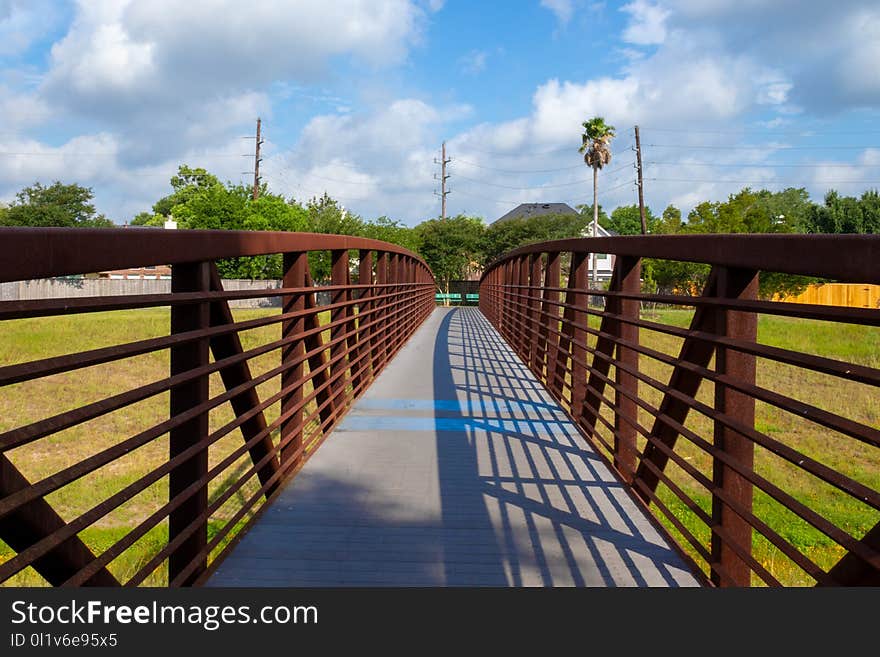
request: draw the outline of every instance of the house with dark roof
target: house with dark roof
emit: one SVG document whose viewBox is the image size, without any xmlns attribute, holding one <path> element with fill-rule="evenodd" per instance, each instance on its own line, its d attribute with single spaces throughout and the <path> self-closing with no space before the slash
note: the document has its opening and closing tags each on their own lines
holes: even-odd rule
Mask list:
<svg viewBox="0 0 880 657">
<path fill-rule="evenodd" d="M 523 203 L 494 221 L 492 225 L 515 219 L 523 218 L 528 219 L 541 216 L 554 215 L 579 214 L 566 203 Z M 614 264 L 614 256 L 610 254 L 596 254 L 596 270 L 598 281 L 603 282 L 610 280 Z M 609 237 L 617 234 L 597 225 L 597 237 Z M 582 233 L 583 238 L 592 236 L 592 219 Z M 590 254 L 588 263 L 589 271 L 593 271 L 593 255 Z"/>
<path fill-rule="evenodd" d="M 499 223 L 518 218 L 530 218 L 543 215 L 575 215 L 579 213 L 575 210 L 565 203 L 523 203 L 501 217 L 492 223 Z"/>
</svg>

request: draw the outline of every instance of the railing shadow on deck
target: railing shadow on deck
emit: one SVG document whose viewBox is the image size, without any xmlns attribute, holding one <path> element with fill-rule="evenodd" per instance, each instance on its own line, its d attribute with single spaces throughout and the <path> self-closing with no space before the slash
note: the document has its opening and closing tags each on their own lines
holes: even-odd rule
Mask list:
<svg viewBox="0 0 880 657">
<path fill-rule="evenodd" d="M 574 239 L 528 245 L 503 255 L 487 267 L 481 281 L 480 308 L 520 358 L 566 410 L 598 453 L 687 555 L 706 583 L 723 586 L 778 585 L 880 585 L 880 427 L 876 410 L 880 373 L 870 349 L 844 347 L 843 333 L 851 333 L 848 344 L 879 345 L 880 310 L 758 300 L 759 275 L 793 275 L 862 284 L 880 283 L 880 235 L 688 235 Z M 677 266 L 701 264 L 708 275 L 701 295 L 643 293 L 642 260 Z M 612 254 L 615 269 L 608 290 L 590 286 L 589 254 Z M 645 304 L 658 305 L 663 311 L 644 315 Z M 759 317 L 768 335 L 759 335 Z"/>
<path fill-rule="evenodd" d="M 674 565 L 679 557 L 668 549 L 652 526 L 634 521 L 635 504 L 597 456 L 581 440 L 573 424 L 477 309 L 459 309 L 446 312 L 435 343 L 434 371 L 439 485 L 445 526 L 454 527 L 464 522 L 492 537 L 483 547 L 494 559 L 482 583 L 521 586 L 614 586 L 679 585 L 683 572 Z M 447 584 L 472 584 L 474 579 L 454 572 L 455 560 L 445 576 Z"/>
<path fill-rule="evenodd" d="M 476 309 L 438 309 L 334 431 L 334 435 L 295 480 L 285 488 L 207 583 L 212 586 L 672 586 L 695 583 L 678 555 L 669 549 L 603 463 L 579 439 L 578 431 Z"/>
</svg>

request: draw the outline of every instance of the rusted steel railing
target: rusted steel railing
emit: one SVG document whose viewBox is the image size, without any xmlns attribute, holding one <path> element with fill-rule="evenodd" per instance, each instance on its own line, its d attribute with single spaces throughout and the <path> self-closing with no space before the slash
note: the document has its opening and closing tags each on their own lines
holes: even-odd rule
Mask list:
<svg viewBox="0 0 880 657">
<path fill-rule="evenodd" d="M 708 583 L 718 585 L 880 585 L 880 368 L 880 352 L 848 358 L 846 348 L 835 349 L 835 340 L 864 341 L 880 348 L 880 310 L 770 302 L 757 299 L 759 272 L 775 272 L 863 284 L 880 282 L 880 236 L 703 235 L 626 237 L 565 240 L 532 245 L 509 252 L 488 267 L 481 280 L 480 308 L 554 397 L 561 402 L 599 454 L 611 464 L 622 483 L 642 502 Z M 644 259 L 705 263 L 712 267 L 701 297 L 641 293 L 641 269 Z M 614 255 L 613 275 L 608 286 L 589 286 L 589 252 Z M 825 333 L 816 341 L 811 336 L 821 324 Z"/>
<path fill-rule="evenodd" d="M 51 585 L 168 584 L 172 586 L 198 584 L 282 483 L 293 476 L 434 307 L 434 277 L 421 258 L 392 244 L 361 238 L 318 234 L 114 229 L 0 229 L 0 282 L 73 275 L 121 268 L 171 264 L 173 270 L 170 294 L 0 302 L 0 326 L 11 329 L 15 321 L 37 318 L 49 337 L 54 316 L 169 306 L 166 334 L 59 355 L 63 333 L 47 340 L 47 357 L 21 362 L 0 333 L 0 396 L 21 386 L 36 385 L 34 395 L 57 395 L 58 414 L 37 418 L 4 403 L 0 440 L 0 538 L 6 546 L 0 569 L 2 583 L 30 568 Z M 217 259 L 283 253 L 282 288 L 224 292 L 216 264 Z M 330 295 L 330 305 L 318 306 L 307 257 L 313 251 L 331 252 L 332 280 L 320 290 Z M 281 297 L 282 310 L 236 321 L 229 300 Z M 78 379 L 91 367 L 114 367 L 96 398 L 77 402 Z M 113 379 L 143 371 L 143 358 L 159 359 L 158 375 L 118 391 Z M 140 405 L 164 396 L 158 417 L 145 417 Z M 70 456 L 62 467 L 46 473 L 40 462 L 55 461 L 58 454 Z M 125 459 L 129 469 L 121 482 L 115 467 Z M 123 508 L 125 522 L 103 520 Z M 254 342 L 253 331 L 264 331 L 263 340 Z M 112 325 L 111 312 L 101 325 Z M 226 409 L 228 422 L 217 418 Z M 77 495 L 65 493 L 77 484 Z"/>
</svg>

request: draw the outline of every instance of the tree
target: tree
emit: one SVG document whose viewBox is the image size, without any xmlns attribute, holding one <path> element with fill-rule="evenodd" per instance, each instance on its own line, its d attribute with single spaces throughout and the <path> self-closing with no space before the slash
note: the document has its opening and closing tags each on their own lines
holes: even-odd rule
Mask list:
<svg viewBox="0 0 880 657">
<path fill-rule="evenodd" d="M 825 196 L 823 205 L 811 205 L 805 214 L 803 225 L 804 232 L 815 233 L 829 233 L 836 234 L 845 233 L 880 234 L 880 196 L 876 190 L 871 190 L 864 192 L 861 198 L 849 197 L 843 197 L 835 190 L 830 190 Z"/>
<path fill-rule="evenodd" d="M 447 219 L 433 219 L 420 223 L 415 229 L 419 239 L 419 253 L 434 273 L 436 279 L 448 294 L 450 280 L 465 279 L 481 259 L 482 236 L 486 228 L 479 218 L 458 215 Z"/>
<path fill-rule="evenodd" d="M 146 226 L 159 227 L 164 226 L 164 224 L 166 217 L 162 215 L 144 211 L 139 213 L 131 220 L 130 225 L 135 226 Z"/>
<path fill-rule="evenodd" d="M 602 117 L 596 116 L 582 123 L 584 130 L 582 137 L 582 144 L 578 151 L 584 154 L 584 162 L 593 169 L 593 217 L 592 236 L 596 237 L 598 233 L 598 206 L 597 179 L 598 171 L 611 161 L 610 142 L 615 135 L 614 126 L 607 125 Z M 593 257 L 593 267 L 592 284 L 595 288 L 597 280 L 597 259 Z"/>
<path fill-rule="evenodd" d="M 359 216 L 346 210 L 339 203 L 325 192 L 321 197 L 311 199 L 306 203 L 307 227 L 308 232 L 342 235 L 361 235 L 364 228 L 364 223 Z M 331 266 L 330 253 L 323 251 L 311 251 L 309 255 L 310 270 L 315 281 L 329 281 L 331 277 Z"/>
<path fill-rule="evenodd" d="M 681 232 L 682 228 L 682 217 L 680 209 L 671 204 L 663 211 L 660 221 L 655 223 L 652 232 L 656 234 L 675 234 Z"/>
<path fill-rule="evenodd" d="M 620 235 L 641 235 L 641 221 L 639 205 L 629 205 L 627 206 L 619 206 L 612 211 L 611 216 L 603 221 L 600 216 L 600 223 L 603 227 Z M 652 213 L 649 207 L 646 207 L 646 221 L 649 233 L 654 233 L 654 227 L 658 220 Z"/>
<path fill-rule="evenodd" d="M 681 212 L 673 206 L 668 206 L 653 232 L 671 234 L 681 233 L 688 234 L 700 233 L 713 234 L 738 233 L 797 233 L 806 222 L 812 205 L 804 188 L 789 188 L 779 192 L 744 188 L 723 202 L 700 202 L 689 212 L 687 223 L 681 223 Z M 698 293 L 704 285 L 709 272 L 709 266 L 697 263 L 650 260 L 645 265 L 651 267 L 653 277 L 662 292 Z M 797 294 L 817 279 L 774 272 L 761 272 L 759 294 L 763 298 L 771 298 L 775 295 Z"/>
<path fill-rule="evenodd" d="M 153 206 L 153 213 L 169 219 L 172 215 L 174 206 L 186 204 L 189 199 L 213 187 L 223 187 L 221 181 L 215 176 L 209 173 L 203 168 L 192 168 L 185 164 L 178 167 L 178 174 L 171 177 L 170 182 L 173 193 L 157 201 Z M 155 224 L 142 224 L 146 226 Z"/>
<path fill-rule="evenodd" d="M 142 212 L 132 221 L 133 225 L 161 226 L 166 219 L 173 216 L 181 229 L 300 231 L 308 229 L 306 210 L 297 204 L 290 204 L 282 196 L 271 194 L 266 186 L 258 199 L 253 201 L 251 187 L 239 184 L 221 183 L 217 177 L 202 169 L 181 165 L 177 174 L 170 179 L 173 192 L 153 205 L 154 214 Z M 223 278 L 273 279 L 282 277 L 282 257 L 278 254 L 261 256 L 230 258 L 217 261 L 218 270 Z"/>
<path fill-rule="evenodd" d="M 361 236 L 395 244 L 414 252 L 418 251 L 419 243 L 418 236 L 413 228 L 407 226 L 396 220 L 391 219 L 386 216 L 380 216 L 374 220 L 363 222 Z"/>
<path fill-rule="evenodd" d="M 527 244 L 551 240 L 578 237 L 582 235 L 588 220 L 586 216 L 581 214 L 552 214 L 529 217 L 521 217 L 494 223 L 486 229 L 483 236 L 481 249 L 485 265 L 505 252 Z"/>
<path fill-rule="evenodd" d="M 49 186 L 44 186 L 38 182 L 16 193 L 16 199 L 0 216 L 0 225 L 9 226 L 54 227 L 111 227 L 115 224 L 102 214 L 97 214 L 95 207 L 91 202 L 93 198 L 92 189 L 75 184 L 66 185 L 58 181 Z"/>
</svg>

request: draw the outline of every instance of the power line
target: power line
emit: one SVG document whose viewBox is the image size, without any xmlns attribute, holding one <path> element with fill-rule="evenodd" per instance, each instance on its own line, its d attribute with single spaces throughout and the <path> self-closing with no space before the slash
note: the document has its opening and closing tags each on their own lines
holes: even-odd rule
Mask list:
<svg viewBox="0 0 880 657">
<path fill-rule="evenodd" d="M 774 145 L 736 145 L 732 146 L 726 145 L 698 145 L 676 144 L 648 144 L 648 147 L 680 149 L 697 149 L 720 150 L 754 150 L 758 149 L 777 150 L 857 150 L 878 149 L 878 146 L 793 146 L 784 145 L 780 146 Z"/>
<path fill-rule="evenodd" d="M 525 148 L 521 148 L 515 153 L 506 153 L 494 151 L 489 151 L 471 147 L 463 147 L 462 150 L 475 152 L 502 157 L 520 157 L 524 155 L 535 156 L 557 154 L 567 152 L 576 152 L 576 150 L 569 147 L 544 151 L 532 151 Z"/>
<path fill-rule="evenodd" d="M 514 190 L 520 190 L 525 191 L 577 185 L 583 185 L 586 181 L 582 180 L 564 183 L 543 185 L 544 186 L 520 187 L 506 185 L 473 179 L 458 174 L 458 178 L 471 182 L 484 185 Z"/>
<path fill-rule="evenodd" d="M 837 130 L 831 131 L 820 128 L 808 128 L 800 130 L 778 130 L 771 128 L 762 129 L 756 128 L 730 129 L 731 130 L 715 129 L 665 128 L 649 126 L 645 128 L 655 132 L 663 132 L 697 134 L 743 134 L 766 135 L 777 135 L 807 137 L 821 137 L 842 135 L 880 134 L 880 130 Z"/>
<path fill-rule="evenodd" d="M 521 203 L 521 201 L 514 201 L 494 199 L 489 198 L 461 190 L 457 190 L 458 193 L 474 198 L 499 204 L 512 205 Z"/>
<path fill-rule="evenodd" d="M 553 154 L 568 153 L 573 154 L 577 152 L 577 147 L 575 146 L 549 150 L 543 151 L 532 151 L 527 148 L 521 148 L 512 153 L 505 153 L 501 152 L 484 150 L 468 146 L 461 149 L 465 151 L 471 151 L 479 153 L 501 157 L 513 157 L 553 155 Z M 632 142 L 620 150 L 631 150 L 633 145 Z"/>
<path fill-rule="evenodd" d="M 50 156 L 61 157 L 65 156 L 86 157 L 115 157 L 123 153 L 88 153 L 68 151 L 38 152 L 20 152 L 0 151 L 0 155 L 19 156 Z M 241 157 L 241 154 L 219 153 L 203 153 L 187 156 L 188 158 L 197 157 Z"/>
<path fill-rule="evenodd" d="M 500 204 L 511 205 L 517 205 L 524 202 L 520 200 L 503 200 L 491 198 L 458 189 L 457 193 L 482 200 Z M 635 185 L 634 180 L 625 180 L 627 181 L 611 187 L 600 187 L 600 193 L 606 193 L 628 185 Z M 592 197 L 579 197 L 575 198 L 567 198 L 554 202 L 577 203 L 592 200 Z"/>
<path fill-rule="evenodd" d="M 631 180 L 627 180 L 624 182 L 609 188 L 600 187 L 599 190 L 602 193 L 614 190 L 627 185 L 637 185 L 636 181 Z"/>
<path fill-rule="evenodd" d="M 372 181 L 363 181 L 343 180 L 331 178 L 312 173 L 305 173 L 301 175 L 308 178 L 309 177 L 327 181 L 330 182 L 335 182 L 340 184 L 361 185 L 372 185 L 376 184 Z"/>
<path fill-rule="evenodd" d="M 292 182 L 287 176 L 288 173 L 293 174 L 289 169 L 283 170 L 271 170 L 265 175 L 268 177 L 276 177 L 281 179 L 287 186 L 290 190 L 299 190 L 299 192 L 311 197 L 319 196 L 324 193 L 329 193 L 325 187 L 320 193 L 313 189 L 304 187 L 299 183 Z M 345 202 L 366 200 L 370 197 L 354 197 L 343 195 L 339 195 L 334 192 L 333 197 Z"/>
<path fill-rule="evenodd" d="M 635 167 L 636 161 L 631 161 L 626 164 L 614 169 L 606 171 L 603 169 L 599 169 L 607 175 L 615 173 L 627 168 L 631 168 Z"/>
<path fill-rule="evenodd" d="M 838 163 L 816 164 L 790 163 L 718 163 L 677 161 L 679 162 L 647 161 L 646 165 L 692 166 L 725 167 L 748 167 L 767 168 L 771 167 L 802 168 L 880 168 L 880 163 L 876 164 L 852 164 Z"/>
<path fill-rule="evenodd" d="M 505 169 L 487 166 L 460 159 L 456 159 L 456 163 L 464 164 L 482 169 L 490 170 L 505 173 L 510 173 L 514 174 L 521 173 L 548 173 L 564 171 L 583 168 L 583 164 L 551 169 L 516 170 Z"/>
<path fill-rule="evenodd" d="M 842 180 L 817 180 L 808 182 L 800 181 L 758 180 L 718 179 L 665 178 L 649 178 L 653 181 L 674 182 L 718 183 L 755 184 L 773 185 L 774 184 L 799 185 L 815 185 L 820 184 L 825 185 L 848 184 L 880 185 L 880 181 Z"/>
</svg>

